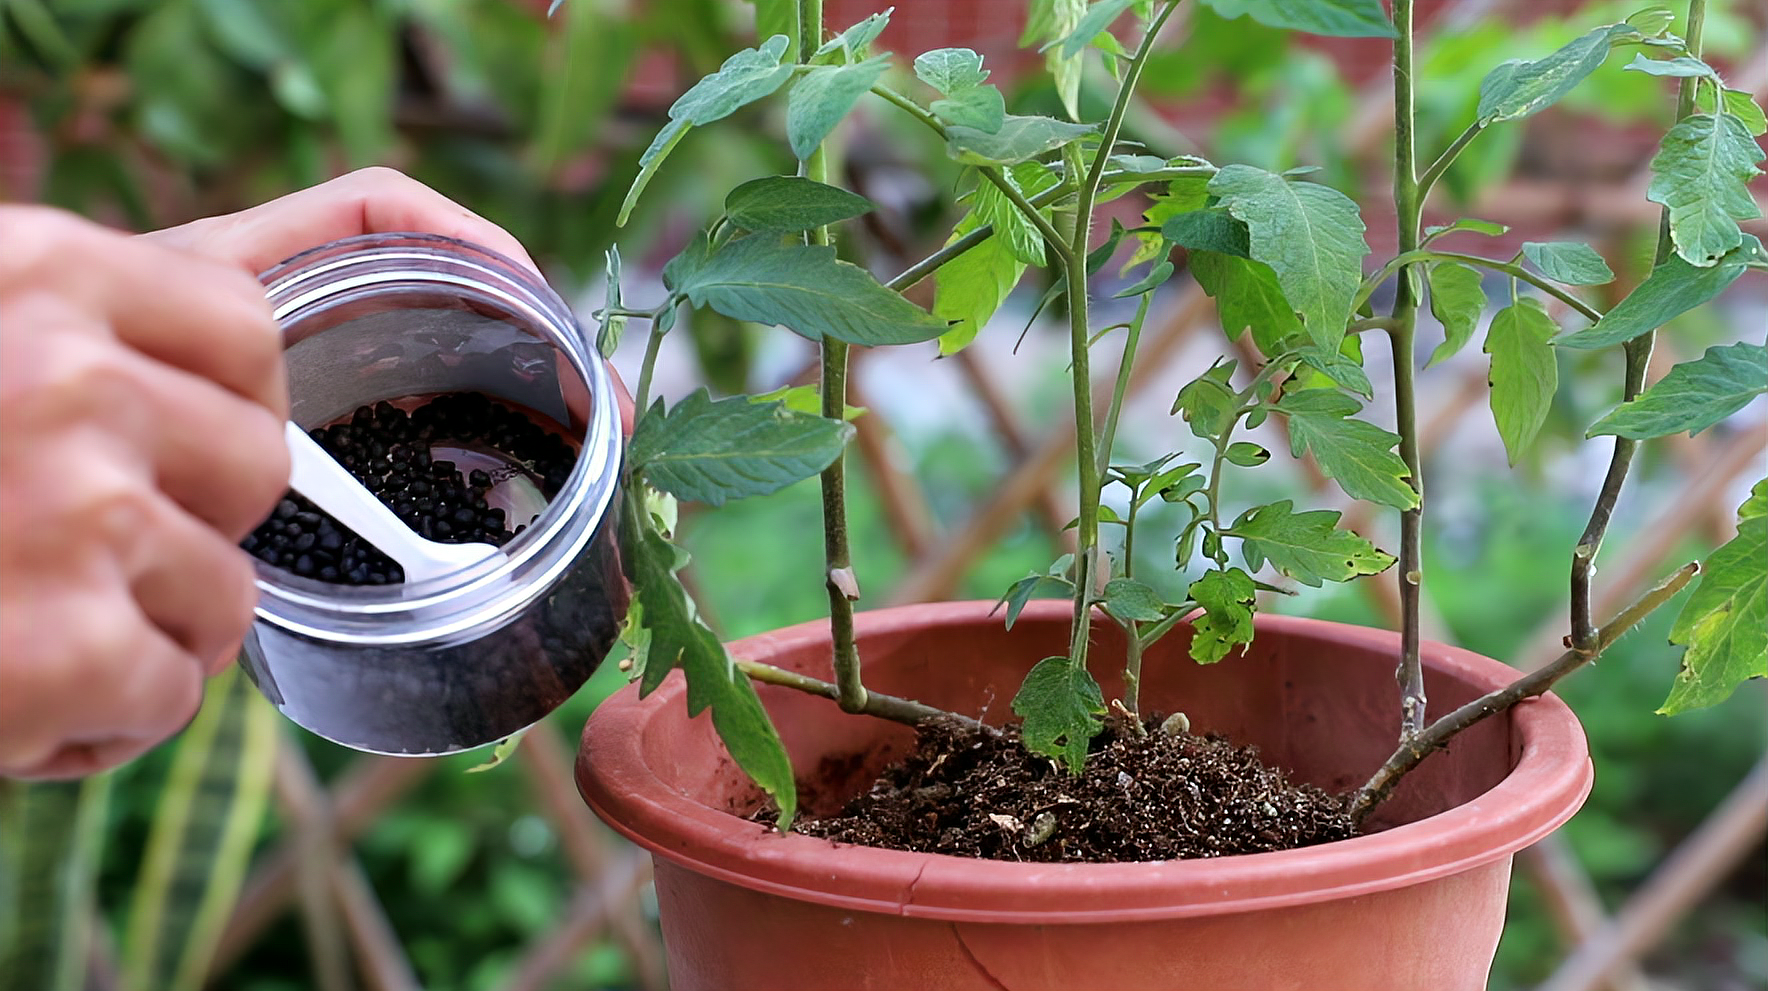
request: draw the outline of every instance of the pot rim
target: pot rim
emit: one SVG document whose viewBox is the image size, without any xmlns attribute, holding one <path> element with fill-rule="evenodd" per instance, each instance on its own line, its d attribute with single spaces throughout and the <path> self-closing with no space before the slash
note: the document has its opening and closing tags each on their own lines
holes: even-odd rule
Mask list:
<svg viewBox="0 0 1768 991">
<path fill-rule="evenodd" d="M 1593 772 L 1582 728 L 1567 705 L 1551 694 L 1520 703 L 1511 710 L 1512 734 L 1521 753 L 1509 774 L 1487 792 L 1442 813 L 1376 833 L 1307 848 L 1209 859 L 1103 864 L 1058 864 L 994 861 L 841 844 L 794 833 L 783 835 L 692 800 L 658 778 L 643 758 L 641 743 L 647 722 L 682 705 L 686 684 L 676 672 L 642 703 L 630 684 L 600 705 L 586 725 L 575 771 L 582 796 L 604 822 L 652 853 L 701 874 L 761 892 L 846 909 L 948 921 L 1043 924 L 1122 922 L 1216 915 L 1308 904 L 1372 894 L 1460 873 L 1510 855 L 1546 836 L 1575 814 L 1592 786 Z M 990 600 L 902 606 L 860 613 L 854 618 L 859 639 L 909 627 L 926 628 L 1000 621 Z M 1355 647 L 1398 653 L 1398 633 L 1305 618 L 1260 615 L 1259 634 L 1324 637 Z M 1515 679 L 1516 669 L 1470 651 L 1426 641 L 1423 663 L 1490 691 Z M 750 659 L 829 639 L 827 620 L 819 620 L 735 641 L 731 654 Z M 1070 615 L 1067 602 L 1048 600 L 1027 604 L 1022 620 L 1060 620 Z"/>
</svg>

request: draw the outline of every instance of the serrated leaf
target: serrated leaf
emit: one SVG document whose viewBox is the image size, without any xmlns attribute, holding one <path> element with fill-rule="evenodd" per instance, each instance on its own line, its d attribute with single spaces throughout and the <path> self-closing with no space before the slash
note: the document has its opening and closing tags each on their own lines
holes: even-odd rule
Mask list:
<svg viewBox="0 0 1768 991">
<path fill-rule="evenodd" d="M 957 160 L 966 164 L 999 165 L 1015 164 L 1056 149 L 1094 131 L 1094 126 L 1064 122 L 1050 117 L 1007 115 L 999 129 L 993 133 L 971 127 L 955 126 L 947 128 L 948 152 Z"/>
<path fill-rule="evenodd" d="M 1225 658 L 1235 647 L 1250 644 L 1254 637 L 1253 617 L 1256 606 L 1256 586 L 1249 575 L 1237 568 L 1208 571 L 1189 586 L 1188 596 L 1206 611 L 1192 621 L 1193 635 L 1188 654 L 1198 663 L 1213 664 Z"/>
<path fill-rule="evenodd" d="M 1304 332 L 1303 324 L 1278 284 L 1276 274 L 1264 263 L 1217 252 L 1197 251 L 1189 256 L 1189 270 L 1206 293 L 1215 299 L 1219 320 L 1226 336 L 1231 341 L 1250 329 L 1256 347 L 1264 356 L 1273 357 L 1281 350 L 1281 342 Z"/>
<path fill-rule="evenodd" d="M 647 524 L 637 494 L 629 487 L 619 525 L 622 557 L 649 636 L 648 657 L 641 681 L 641 695 L 649 695 L 672 669 L 680 666 L 687 678 L 687 711 L 692 718 L 711 706 L 714 726 L 734 761 L 757 785 L 773 796 L 780 809 L 779 829 L 788 829 L 796 810 L 796 790 L 791 764 L 779 737 L 747 677 L 738 672 L 716 635 L 701 622 L 675 574 L 684 555 Z"/>
<path fill-rule="evenodd" d="M 1426 367 L 1433 366 L 1460 351 L 1471 338 L 1485 309 L 1486 301 L 1481 274 L 1469 266 L 1454 262 L 1443 262 L 1428 268 L 1429 302 L 1431 313 L 1444 326 L 1445 340 L 1433 352 Z"/>
<path fill-rule="evenodd" d="M 1237 407 L 1238 396 L 1227 383 L 1227 376 L 1220 373 L 1223 367 L 1231 371 L 1231 366 L 1222 366 L 1205 373 L 1182 387 L 1175 400 L 1172 412 L 1182 414 L 1194 434 L 1201 439 L 1213 440 L 1221 435 L 1233 422 Z"/>
<path fill-rule="evenodd" d="M 1120 620 L 1141 621 L 1158 621 L 1166 615 L 1167 605 L 1151 587 L 1139 581 L 1129 578 L 1116 578 L 1108 582 L 1103 593 L 1104 602 L 1107 609 Z"/>
<path fill-rule="evenodd" d="M 1548 278 L 1567 285 L 1598 285 L 1613 281 L 1614 274 L 1601 256 L 1587 244 L 1580 242 L 1531 242 L 1523 242 L 1521 250 L 1525 258 L 1534 264 Z"/>
<path fill-rule="evenodd" d="M 1747 183 L 1762 172 L 1754 165 L 1765 156 L 1742 120 L 1725 113 L 1692 115 L 1682 120 L 1665 135 L 1660 150 L 1651 163 L 1653 178 L 1646 197 L 1667 207 L 1671 233 L 1678 256 L 1698 267 L 1709 267 L 1741 243 L 1743 234 L 1737 222 L 1762 216 Z"/>
<path fill-rule="evenodd" d="M 1040 48 L 1040 52 L 1059 45 L 1061 58 L 1070 59 L 1077 57 L 1093 38 L 1105 30 L 1130 7 L 1134 0 L 1097 0 L 1086 11 L 1071 31 L 1061 37 L 1046 43 Z"/>
<path fill-rule="evenodd" d="M 1206 4 L 1223 17 L 1230 19 L 1245 15 L 1266 26 L 1297 30 L 1319 35 L 1341 37 L 1393 37 L 1395 32 L 1379 0 L 1205 0 Z"/>
<path fill-rule="evenodd" d="M 1224 455 L 1227 461 L 1237 466 L 1244 467 L 1253 467 L 1263 464 L 1269 460 L 1271 455 L 1269 450 L 1259 445 L 1249 442 L 1234 442 L 1229 445 Z"/>
<path fill-rule="evenodd" d="M 1045 598 L 1068 598 L 1073 595 L 1074 587 L 1072 582 L 1052 574 L 1028 576 L 1012 584 L 996 606 L 997 610 L 1002 604 L 1006 605 L 1005 628 L 1011 630 L 1022 610 L 1032 599 Z"/>
<path fill-rule="evenodd" d="M 1726 113 L 1742 121 L 1752 135 L 1760 136 L 1768 132 L 1768 118 L 1761 107 L 1756 104 L 1749 92 L 1725 88 L 1723 92 L 1723 106 Z M 1716 104 L 1712 87 L 1696 87 L 1696 108 L 1703 113 L 1714 113 Z"/>
<path fill-rule="evenodd" d="M 864 346 L 914 343 L 935 338 L 947 329 L 945 324 L 878 283 L 867 271 L 837 259 L 834 249 L 761 234 L 734 239 L 713 252 L 701 242 L 670 263 L 664 272 L 671 288 L 697 307 L 707 306 L 734 319 L 784 326 L 815 342 L 825 336 Z"/>
<path fill-rule="evenodd" d="M 1488 236 L 1500 236 L 1511 229 L 1506 225 L 1480 219 L 1463 217 L 1450 224 L 1427 226 L 1424 230 L 1425 239 L 1430 240 L 1440 236 L 1463 231 L 1477 233 Z"/>
<path fill-rule="evenodd" d="M 998 133 L 1006 119 L 1004 96 L 994 86 L 976 86 L 960 90 L 951 97 L 933 101 L 928 109 L 948 125 L 968 127 L 991 134 Z"/>
<path fill-rule="evenodd" d="M 687 121 L 671 120 L 655 137 L 639 159 L 640 170 L 623 200 L 616 218 L 616 226 L 624 226 L 643 191 L 669 154 L 691 128 Z"/>
<path fill-rule="evenodd" d="M 1209 251 L 1241 258 L 1251 258 L 1250 237 L 1247 226 L 1223 207 L 1193 210 L 1175 215 L 1161 225 L 1161 234 L 1175 245 L 1194 251 Z"/>
<path fill-rule="evenodd" d="M 1004 238 L 991 236 L 980 244 L 941 266 L 935 275 L 934 316 L 948 323 L 950 328 L 938 337 L 941 356 L 953 354 L 967 347 L 1011 293 L 1026 269 L 1025 263 L 1015 258 Z M 952 241 L 983 225 L 972 210 L 953 231 Z"/>
<path fill-rule="evenodd" d="M 1616 40 L 1641 35 L 1637 29 L 1623 23 L 1595 28 L 1542 59 L 1507 61 L 1494 68 L 1481 82 L 1477 118 L 1486 123 L 1524 118 L 1556 103 L 1604 63 Z"/>
<path fill-rule="evenodd" d="M 1090 674 L 1064 657 L 1047 657 L 1031 669 L 1011 703 L 1012 710 L 1022 717 L 1021 735 L 1027 749 L 1061 760 L 1071 774 L 1078 774 L 1082 770 L 1090 741 L 1102 728 L 1100 717 L 1106 712 L 1100 687 Z"/>
<path fill-rule="evenodd" d="M 814 52 L 813 59 L 825 58 L 839 52 L 843 53 L 847 62 L 864 59 L 872 42 L 884 31 L 895 8 L 891 7 L 881 12 L 870 15 L 823 44 Z"/>
<path fill-rule="evenodd" d="M 1559 339 L 1555 344 L 1578 349 L 1596 349 L 1622 343 L 1663 326 L 1679 315 L 1716 297 L 1743 273 L 1751 261 L 1760 262 L 1764 257 L 1762 245 L 1753 235 L 1745 234 L 1741 245 L 1711 267 L 1695 267 L 1676 254 L 1655 267 L 1645 280 L 1592 326 Z"/>
<path fill-rule="evenodd" d="M 1354 359 L 1339 352 L 1328 352 L 1315 345 L 1307 345 L 1296 350 L 1295 354 L 1308 366 L 1316 370 L 1334 384 L 1366 398 L 1373 398 L 1373 386 L 1360 363 L 1360 351 Z"/>
<path fill-rule="evenodd" d="M 804 231 L 862 215 L 876 208 L 876 204 L 866 198 L 840 188 L 797 176 L 767 176 L 740 184 L 726 196 L 724 208 L 731 222 L 742 230 L 783 233 Z"/>
<path fill-rule="evenodd" d="M 610 246 L 605 253 L 605 287 L 603 316 L 598 330 L 596 343 L 598 352 L 603 358 L 611 358 L 618 348 L 628 317 L 610 312 L 623 306 L 620 282 L 621 276 L 621 263 L 617 246 Z"/>
<path fill-rule="evenodd" d="M 1030 265 L 1042 265 L 1045 257 L 1043 236 L 1037 228 L 992 181 L 980 180 L 970 195 L 970 201 L 979 221 L 990 225 L 1015 258 Z M 1060 181 L 1049 169 L 1036 162 L 1025 162 L 1000 171 L 1000 179 L 1027 199 L 1055 185 Z"/>
<path fill-rule="evenodd" d="M 1670 643 L 1688 645 L 1678 675 L 1659 713 L 1670 715 L 1723 702 L 1745 680 L 1768 677 L 1768 480 L 1758 481 L 1738 513 L 1737 535 L 1715 551 L 1705 563 L 1699 583 L 1672 625 Z"/>
<path fill-rule="evenodd" d="M 782 403 L 787 409 L 808 415 L 821 416 L 821 390 L 815 383 L 795 386 L 784 386 L 766 393 L 754 394 L 747 397 L 750 402 L 761 404 L 776 402 Z M 843 404 L 843 420 L 850 422 L 868 412 L 867 408 Z"/>
<path fill-rule="evenodd" d="M 817 474 L 840 456 L 854 429 L 848 424 L 790 410 L 782 403 L 756 403 L 743 396 L 714 400 L 701 388 L 664 413 L 660 399 L 638 422 L 628 449 L 633 470 L 655 487 L 681 499 L 717 506 L 728 500 L 766 494 Z"/>
<path fill-rule="evenodd" d="M 1666 376 L 1632 401 L 1623 404 L 1592 426 L 1587 436 L 1612 435 L 1641 440 L 1687 431 L 1692 436 L 1732 415 L 1758 396 L 1768 392 L 1768 348 L 1748 342 L 1709 348 L 1701 358 L 1675 365 Z"/>
<path fill-rule="evenodd" d="M 1483 351 L 1491 357 L 1489 376 L 1491 410 L 1511 465 L 1515 466 L 1536 437 L 1550 410 L 1558 379 L 1557 360 L 1551 341 L 1558 328 L 1539 300 L 1525 297 L 1496 313 L 1488 330 Z"/>
<path fill-rule="evenodd" d="M 771 94 L 792 77 L 792 65 L 781 63 L 790 41 L 783 35 L 774 35 L 758 48 L 746 49 L 729 57 L 717 71 L 703 78 L 679 98 L 669 109 L 668 117 L 695 125 L 704 125 L 723 118 L 741 107 Z"/>
<path fill-rule="evenodd" d="M 797 80 L 788 94 L 786 118 L 788 141 L 794 153 L 801 161 L 809 159 L 827 136 L 852 109 L 859 97 L 869 91 L 889 66 L 888 56 L 879 56 L 857 64 L 815 66 Z"/>
<path fill-rule="evenodd" d="M 1396 559 L 1353 532 L 1335 529 L 1341 515 L 1338 511 L 1322 510 L 1295 513 L 1290 499 L 1248 510 L 1223 533 L 1242 539 L 1244 548 L 1269 561 L 1280 573 L 1309 586 L 1320 587 L 1323 581 L 1343 582 L 1357 576 L 1377 574 L 1391 566 Z"/>
<path fill-rule="evenodd" d="M 1705 77 L 1717 79 L 1717 73 L 1701 59 L 1690 56 L 1677 56 L 1666 59 L 1651 59 L 1643 53 L 1636 53 L 1633 59 L 1624 69 L 1662 77 Z"/>
<path fill-rule="evenodd" d="M 1337 482 L 1352 497 L 1407 510 L 1418 504 L 1418 496 L 1407 481 L 1410 472 L 1394 448 L 1399 436 L 1352 415 L 1361 408 L 1355 399 L 1332 390 L 1312 389 L 1286 393 L 1273 410 L 1287 417 L 1293 457 L 1311 450 L 1322 471 Z"/>
<path fill-rule="evenodd" d="M 1252 258 L 1270 265 L 1287 300 L 1301 316 L 1309 337 L 1323 348 L 1336 349 L 1351 313 L 1351 302 L 1362 280 L 1361 260 L 1370 250 L 1363 236 L 1365 227 L 1354 202 L 1331 187 L 1309 182 L 1288 180 L 1264 170 L 1237 164 L 1224 167 L 1210 181 L 1208 189 L 1232 215 L 1248 226 Z"/>
<path fill-rule="evenodd" d="M 969 48 L 945 48 L 926 52 L 915 59 L 914 68 L 917 77 L 943 95 L 950 96 L 960 91 L 982 85 L 990 74 L 983 68 L 983 57 Z"/>
</svg>

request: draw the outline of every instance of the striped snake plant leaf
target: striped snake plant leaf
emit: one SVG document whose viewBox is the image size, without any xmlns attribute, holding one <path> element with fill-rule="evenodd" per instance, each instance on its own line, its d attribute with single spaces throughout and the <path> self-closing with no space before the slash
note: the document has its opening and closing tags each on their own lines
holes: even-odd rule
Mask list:
<svg viewBox="0 0 1768 991">
<path fill-rule="evenodd" d="M 98 919 L 94 889 L 104 836 L 112 777 L 105 773 L 80 781 L 0 782 L 0 987 L 54 991 L 81 991 L 86 987 L 92 940 Z"/>
</svg>

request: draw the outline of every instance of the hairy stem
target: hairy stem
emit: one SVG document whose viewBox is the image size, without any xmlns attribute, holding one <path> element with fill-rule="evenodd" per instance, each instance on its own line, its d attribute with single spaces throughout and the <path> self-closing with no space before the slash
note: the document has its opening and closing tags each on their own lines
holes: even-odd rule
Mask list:
<svg viewBox="0 0 1768 991">
<path fill-rule="evenodd" d="M 1474 255 L 1428 249 L 1419 249 L 1401 253 L 1363 282 L 1353 300 L 1353 308 L 1360 308 L 1378 286 L 1397 271 L 1406 266 L 1425 261 L 1457 261 L 1504 274 L 1513 279 L 1531 284 L 1564 303 L 1593 322 L 1601 319 L 1603 314 L 1547 278 L 1529 271 L 1518 264 Z"/>
<path fill-rule="evenodd" d="M 1426 701 L 1420 655 L 1420 602 L 1422 581 L 1420 551 L 1423 505 L 1423 488 L 1416 413 L 1415 370 L 1415 323 L 1418 300 L 1414 297 L 1412 272 L 1402 265 L 1392 315 L 1396 326 L 1390 331 L 1395 393 L 1396 429 L 1400 437 L 1399 452 L 1409 471 L 1409 483 L 1420 500 L 1416 507 L 1402 511 L 1398 569 L 1402 632 L 1401 656 L 1396 675 L 1401 691 L 1401 743 L 1414 739 L 1424 728 Z M 1395 116 L 1395 202 L 1398 221 L 1398 246 L 1401 256 L 1418 249 L 1420 236 L 1421 192 L 1415 163 L 1413 85 L 1413 0 L 1394 0 L 1393 15 L 1396 31 L 1393 60 Z"/>
<path fill-rule="evenodd" d="M 877 692 L 869 692 L 859 713 L 911 725 L 917 725 L 932 720 L 948 720 L 958 723 L 975 732 L 996 736 L 999 731 L 972 718 L 955 714 L 915 701 Z M 733 662 L 738 670 L 753 681 L 780 686 L 838 701 L 840 693 L 837 685 L 806 675 L 756 661 L 738 659 Z"/>
<path fill-rule="evenodd" d="M 1611 460 L 1586 527 L 1573 551 L 1570 574 L 1569 639 L 1573 647 L 1588 648 L 1596 636 L 1590 613 L 1594 561 L 1599 552 L 1638 445 L 1636 440 L 1615 436 Z M 1644 381 L 1654 344 L 1654 330 L 1624 343 L 1623 402 L 1634 400 L 1644 388 Z M 1705 0 L 1690 0 L 1687 26 L 1686 43 L 1691 54 L 1699 57 L 1705 17 Z M 1667 207 L 1662 211 L 1654 264 L 1662 264 L 1674 251 Z M 1678 122 L 1695 110 L 1696 78 L 1686 77 L 1680 81 L 1677 109 Z"/>
<path fill-rule="evenodd" d="M 1402 776 L 1461 731 L 1489 717 L 1503 712 L 1522 700 L 1543 694 L 1564 676 L 1593 661 L 1626 632 L 1682 590 L 1700 570 L 1698 563 L 1691 563 L 1678 570 L 1617 615 L 1611 622 L 1599 629 L 1588 648 L 1571 647 L 1551 663 L 1438 719 L 1420 734 L 1402 744 L 1352 799 L 1351 816 L 1360 823 L 1375 807 L 1388 797 Z"/>
<path fill-rule="evenodd" d="M 660 322 L 656 315 L 652 315 L 645 353 L 641 365 L 634 404 L 635 414 L 641 417 L 648 407 L 654 371 L 657 362 L 664 333 L 660 328 Z M 674 305 L 672 300 L 665 306 Z"/>
</svg>

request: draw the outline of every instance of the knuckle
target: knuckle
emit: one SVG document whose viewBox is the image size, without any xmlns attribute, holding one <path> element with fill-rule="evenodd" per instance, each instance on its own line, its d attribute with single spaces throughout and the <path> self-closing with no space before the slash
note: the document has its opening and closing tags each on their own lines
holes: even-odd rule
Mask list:
<svg viewBox="0 0 1768 991">
<path fill-rule="evenodd" d="M 0 254 L 0 280 L 36 281 L 35 277 L 70 251 L 79 249 L 101 228 L 63 210 L 38 205 L 8 206 L 0 216 L 0 227 L 8 249 Z"/>
<path fill-rule="evenodd" d="M 361 185 L 373 188 L 395 185 L 415 185 L 416 181 L 397 169 L 382 165 L 373 165 L 356 170 L 346 175 L 345 180 L 354 185 Z"/>
<path fill-rule="evenodd" d="M 115 484 L 96 491 L 77 514 L 81 532 L 90 534 L 90 539 L 111 552 L 130 574 L 137 571 L 147 535 L 156 523 L 159 513 L 156 497 L 145 485 Z"/>
</svg>

